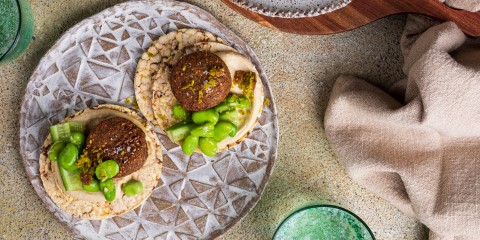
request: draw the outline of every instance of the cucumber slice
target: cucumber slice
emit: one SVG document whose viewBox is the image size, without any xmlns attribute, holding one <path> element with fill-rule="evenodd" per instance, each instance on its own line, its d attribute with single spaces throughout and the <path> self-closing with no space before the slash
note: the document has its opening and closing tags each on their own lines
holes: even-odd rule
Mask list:
<svg viewBox="0 0 480 240">
<path fill-rule="evenodd" d="M 189 135 L 190 135 L 190 131 L 197 125 L 193 124 L 187 124 L 185 125 L 176 127 L 176 128 L 169 129 L 166 131 L 171 140 L 175 142 L 183 140 Z"/>
<path fill-rule="evenodd" d="M 68 122 L 68 124 L 70 128 L 70 132 L 79 132 L 84 133 L 86 127 L 84 122 L 74 121 L 70 121 L 72 122 Z"/>
<path fill-rule="evenodd" d="M 179 123 L 178 123 L 167 129 L 166 128 L 166 132 L 170 139 L 175 142 L 182 140 L 184 140 L 189 134 L 190 136 L 190 131 L 195 127 L 198 125 L 191 123 L 188 121 L 183 121 Z"/>
<path fill-rule="evenodd" d="M 59 141 L 68 142 L 70 141 L 71 132 L 70 131 L 70 126 L 68 123 L 64 123 L 62 124 L 58 124 L 50 127 L 50 132 L 52 139 L 52 140 L 54 143 Z"/>
<path fill-rule="evenodd" d="M 82 190 L 82 182 L 80 181 L 80 177 L 81 169 L 78 169 L 74 171 L 68 171 L 63 168 L 59 165 L 58 167 L 64 186 L 67 191 L 73 191 Z"/>
<path fill-rule="evenodd" d="M 71 133 L 74 132 L 79 132 L 83 133 L 85 130 L 85 123 L 81 122 L 74 121 L 65 123 L 61 124 L 58 124 L 50 127 L 50 133 L 52 137 L 52 141 L 55 142 L 59 141 L 70 142 Z"/>
</svg>

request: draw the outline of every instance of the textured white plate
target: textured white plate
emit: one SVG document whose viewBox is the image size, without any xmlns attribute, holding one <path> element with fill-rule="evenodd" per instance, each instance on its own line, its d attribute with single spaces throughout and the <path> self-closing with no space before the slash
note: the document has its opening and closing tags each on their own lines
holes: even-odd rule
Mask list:
<svg viewBox="0 0 480 240">
<path fill-rule="evenodd" d="M 352 0 L 229 0 L 246 9 L 255 12 L 265 15 L 273 17 L 293 18 L 308 17 L 318 16 L 319 15 L 334 11 L 347 5 Z"/>
<path fill-rule="evenodd" d="M 208 239 L 218 236 L 245 216 L 259 199 L 271 172 L 276 156 L 278 137 L 276 110 L 266 76 L 257 58 L 249 46 L 231 31 L 206 12 L 189 4 L 169 0 L 159 1 L 127 2 L 110 8 L 79 23 L 64 34 L 44 56 L 31 76 L 21 108 L 20 123 L 20 149 L 27 174 L 39 196 L 58 219 L 71 229 L 77 238 L 100 239 Z M 133 81 L 137 60 L 155 38 L 178 28 L 202 28 L 219 36 L 240 52 L 249 57 L 259 70 L 266 98 L 270 99 L 269 104 L 265 106 L 257 126 L 243 143 L 214 157 L 209 157 L 196 153 L 189 158 L 185 156 L 177 145 L 171 143 L 165 135 L 157 134 L 163 146 L 163 168 L 160 182 L 150 198 L 140 207 L 124 215 L 101 221 L 82 220 L 74 218 L 57 207 L 46 193 L 39 176 L 38 160 L 42 145 L 48 133 L 48 127 L 79 110 L 104 103 L 110 103 L 128 106 L 124 101 L 134 95 Z"/>
</svg>

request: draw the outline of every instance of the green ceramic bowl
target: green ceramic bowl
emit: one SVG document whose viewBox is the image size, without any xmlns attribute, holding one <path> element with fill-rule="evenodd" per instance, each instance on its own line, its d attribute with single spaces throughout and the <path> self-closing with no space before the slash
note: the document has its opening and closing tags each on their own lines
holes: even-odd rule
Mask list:
<svg viewBox="0 0 480 240">
<path fill-rule="evenodd" d="M 300 240 L 374 240 L 375 238 L 373 234 L 366 224 L 357 216 L 351 212 L 343 208 L 332 205 L 312 205 L 300 209 L 294 212 L 281 222 L 276 231 L 273 237 L 274 240 L 289 240 L 291 239 Z"/>
<path fill-rule="evenodd" d="M 33 32 L 33 18 L 29 0 L 0 0 L 0 64 L 10 62 L 17 58 L 27 47 L 32 38 Z"/>
</svg>

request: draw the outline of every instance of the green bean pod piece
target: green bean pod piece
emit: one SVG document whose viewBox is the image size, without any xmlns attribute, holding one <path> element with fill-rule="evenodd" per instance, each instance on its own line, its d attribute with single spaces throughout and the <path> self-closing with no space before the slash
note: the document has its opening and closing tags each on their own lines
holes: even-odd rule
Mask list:
<svg viewBox="0 0 480 240">
<path fill-rule="evenodd" d="M 68 171 L 74 171 L 79 168 L 77 167 L 75 163 L 78 157 L 79 150 L 78 150 L 77 146 L 72 143 L 68 143 L 59 154 L 58 159 L 59 165 L 63 168 Z"/>
<path fill-rule="evenodd" d="M 48 152 L 48 158 L 52 161 L 57 161 L 60 153 L 66 145 L 68 143 L 64 142 L 62 142 L 58 141 L 60 142 L 55 142 L 50 148 Z"/>
</svg>

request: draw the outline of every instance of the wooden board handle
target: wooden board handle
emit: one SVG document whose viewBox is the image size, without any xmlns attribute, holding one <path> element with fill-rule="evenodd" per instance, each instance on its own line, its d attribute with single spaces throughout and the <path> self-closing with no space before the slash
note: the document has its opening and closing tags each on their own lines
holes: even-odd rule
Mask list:
<svg viewBox="0 0 480 240">
<path fill-rule="evenodd" d="M 229 0 L 222 1 L 245 16 L 259 23 L 272 28 L 283 31 L 300 34 L 328 34 L 337 33 L 357 28 L 389 15 L 401 13 L 417 13 L 433 17 L 443 21 L 453 21 L 468 35 L 475 37 L 480 37 L 480 13 L 475 13 L 451 8 L 436 0 L 353 0 L 345 7 L 329 13 L 314 17 L 298 18 L 288 18 L 270 17 L 249 11 L 238 6 Z"/>
<path fill-rule="evenodd" d="M 433 17 L 442 21 L 452 21 L 456 23 L 462 31 L 468 35 L 477 37 L 480 36 L 480 13 L 471 12 L 463 10 L 454 9 L 447 6 L 437 0 L 393 0 L 387 1 L 383 0 L 354 0 L 345 8 L 352 8 L 356 10 L 361 9 L 360 13 L 370 19 L 368 20 L 376 20 L 393 14 L 402 13 L 417 13 Z M 365 25 L 369 21 L 363 21 Z"/>
</svg>

